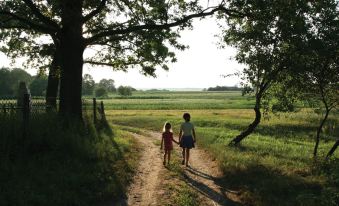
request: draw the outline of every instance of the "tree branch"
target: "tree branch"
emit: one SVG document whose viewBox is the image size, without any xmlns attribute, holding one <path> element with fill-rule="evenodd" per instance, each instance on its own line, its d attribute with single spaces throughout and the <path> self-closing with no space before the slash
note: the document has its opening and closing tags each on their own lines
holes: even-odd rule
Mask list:
<svg viewBox="0 0 339 206">
<path fill-rule="evenodd" d="M 99 62 L 91 61 L 84 61 L 85 64 L 90 64 L 94 65 L 107 66 L 114 67 L 114 65 L 110 63 Z"/>
<path fill-rule="evenodd" d="M 107 0 L 101 0 L 101 1 L 97 8 L 89 13 L 89 14 L 82 18 L 84 19 L 82 20 L 83 22 L 84 23 L 88 21 L 92 18 L 97 15 L 105 8 Z"/>
<path fill-rule="evenodd" d="M 47 26 L 51 26 L 50 27 L 56 30 L 60 28 L 59 27 L 58 24 L 51 19 L 41 13 L 40 11 L 35 5 L 32 0 L 21 0 L 25 2 L 25 3 L 30 9 L 37 18 L 43 23 Z"/>
<path fill-rule="evenodd" d="M 121 35 L 139 31 L 144 30 L 160 30 L 167 29 L 181 25 L 187 22 L 192 19 L 196 18 L 209 16 L 214 14 L 215 12 L 220 11 L 225 11 L 223 12 L 230 11 L 221 6 L 217 6 L 219 7 L 213 7 L 215 8 L 208 12 L 205 12 L 207 9 L 199 13 L 193 14 L 183 17 L 183 18 L 171 23 L 159 24 L 148 24 L 131 26 L 123 29 L 109 30 L 99 33 L 89 38 L 85 39 L 85 43 L 86 45 L 91 44 L 99 39 L 103 37 L 115 35 Z"/>
<path fill-rule="evenodd" d="M 226 7 L 222 7 L 221 6 L 220 11 L 222 11 L 228 15 L 231 16 L 243 18 L 246 17 L 250 17 L 250 14 L 245 14 L 241 12 L 235 10 L 229 9 L 224 8 Z"/>
<path fill-rule="evenodd" d="M 111 63 L 99 62 L 87 60 L 88 61 L 84 61 L 85 64 L 90 64 L 95 65 L 106 66 L 113 67 L 114 70 L 115 68 L 117 66 Z M 124 64 L 125 66 L 129 65 L 138 64 L 138 62 L 132 62 Z"/>
<path fill-rule="evenodd" d="M 36 23 L 31 21 L 26 18 L 22 17 L 8 11 L 0 11 L 0 16 L 2 15 L 12 17 L 11 20 L 17 21 L 23 24 L 24 25 L 18 24 L 19 25 L 7 24 L 7 25 L 2 22 L 0 24 L 0 28 L 9 29 L 16 29 L 14 28 L 21 29 L 36 30 L 42 32 L 42 33 L 51 34 L 55 33 L 55 30 L 45 26 L 46 25 L 36 24 Z"/>
</svg>

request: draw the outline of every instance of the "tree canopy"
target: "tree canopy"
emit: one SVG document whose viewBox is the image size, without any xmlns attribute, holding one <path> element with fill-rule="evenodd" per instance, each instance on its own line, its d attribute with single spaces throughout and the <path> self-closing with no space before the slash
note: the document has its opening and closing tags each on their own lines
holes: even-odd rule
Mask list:
<svg viewBox="0 0 339 206">
<path fill-rule="evenodd" d="M 295 53 L 295 45 L 303 38 L 304 26 L 306 19 L 305 13 L 307 13 L 307 3 L 303 1 L 253 1 L 230 1 L 230 8 L 246 13 L 252 14 L 246 18 L 232 17 L 227 19 L 227 26 L 224 31 L 223 35 L 223 39 L 226 44 L 234 46 L 237 50 L 236 59 L 238 62 L 246 65 L 243 71 L 243 88 L 251 88 L 244 91 L 255 92 L 256 100 L 254 108 L 256 116 L 254 120 L 248 127 L 248 128 L 232 140 L 231 144 L 237 144 L 252 132 L 260 122 L 261 116 L 262 99 L 266 94 L 271 85 L 278 80 L 281 74 L 290 68 L 293 63 L 293 59 L 298 58 Z"/>
<path fill-rule="evenodd" d="M 116 82 L 112 79 L 104 79 L 100 80 L 100 81 L 97 86 L 103 88 L 104 88 L 109 92 L 116 92 L 115 83 Z"/>
<path fill-rule="evenodd" d="M 21 81 L 26 82 L 26 84 L 30 84 L 32 80 L 32 76 L 25 71 L 21 69 L 16 68 L 11 70 L 6 68 L 1 68 L 0 71 L 0 96 L 4 97 L 12 97 L 17 95 L 18 88 Z"/>
</svg>

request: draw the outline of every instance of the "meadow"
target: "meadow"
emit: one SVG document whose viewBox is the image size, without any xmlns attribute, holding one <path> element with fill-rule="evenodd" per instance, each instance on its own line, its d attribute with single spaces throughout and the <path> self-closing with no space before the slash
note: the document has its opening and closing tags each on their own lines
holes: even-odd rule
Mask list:
<svg viewBox="0 0 339 206">
<path fill-rule="evenodd" d="M 169 91 L 159 91 L 151 92 L 139 91 L 130 96 L 125 97 L 117 95 L 110 95 L 108 99 L 103 99 L 106 109 L 115 110 L 167 110 L 190 109 L 222 109 L 226 108 L 233 109 L 240 109 L 251 108 L 254 102 L 254 98 L 249 96 L 247 97 L 242 97 L 240 92 L 191 92 Z"/>
<path fill-rule="evenodd" d="M 217 160 L 225 175 L 220 181 L 228 189 L 241 191 L 242 202 L 246 205 L 339 205 L 339 155 L 337 150 L 332 159 L 326 163 L 322 160 L 339 135 L 339 130 L 336 126 L 339 122 L 338 111 L 332 112 L 324 129 L 319 150 L 319 158 L 316 162 L 312 157 L 316 129 L 322 116 L 310 108 L 299 108 L 298 112 L 273 114 L 265 117 L 255 132 L 243 141 L 240 147 L 229 147 L 228 144 L 231 139 L 242 131 L 254 119 L 254 113 L 251 108 L 253 104 L 253 97 L 244 97 L 238 92 L 164 92 L 140 92 L 128 98 L 112 97 L 105 101 L 107 119 L 111 124 L 161 131 L 163 124 L 167 121 L 171 122 L 176 136 L 182 119 L 181 117 L 184 112 L 190 112 L 197 131 L 198 145 L 211 153 Z"/>
</svg>

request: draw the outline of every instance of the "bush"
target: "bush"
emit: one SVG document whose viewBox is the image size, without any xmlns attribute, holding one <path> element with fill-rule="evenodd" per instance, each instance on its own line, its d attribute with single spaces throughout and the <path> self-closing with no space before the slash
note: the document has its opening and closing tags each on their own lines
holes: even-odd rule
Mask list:
<svg viewBox="0 0 339 206">
<path fill-rule="evenodd" d="M 131 96 L 132 94 L 132 92 L 133 88 L 128 86 L 119 86 L 117 90 L 119 92 L 117 93 L 123 96 Z"/>
<path fill-rule="evenodd" d="M 96 97 L 107 97 L 108 95 L 107 90 L 105 88 L 101 87 L 100 87 L 96 89 L 95 92 Z"/>
</svg>

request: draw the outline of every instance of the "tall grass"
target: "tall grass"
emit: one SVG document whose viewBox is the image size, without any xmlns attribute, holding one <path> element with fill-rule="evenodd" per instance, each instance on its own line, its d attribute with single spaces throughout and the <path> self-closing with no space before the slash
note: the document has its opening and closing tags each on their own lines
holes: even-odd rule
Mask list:
<svg viewBox="0 0 339 206">
<path fill-rule="evenodd" d="M 133 175 L 137 157 L 136 144 L 134 140 L 119 131 L 97 131 L 92 124 L 85 126 L 83 124 L 74 122 L 66 127 L 58 116 L 53 114 L 41 114 L 30 120 L 27 138 L 23 138 L 20 119 L 15 116 L 0 115 L 0 128 L 1 132 L 0 145 L 1 158 L 0 173 L 0 199 L 1 205 L 32 205 L 36 206 L 41 205 L 97 205 L 102 202 L 123 196 L 127 185 Z"/>
</svg>

